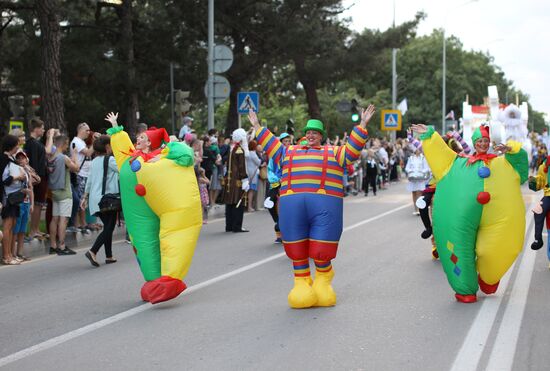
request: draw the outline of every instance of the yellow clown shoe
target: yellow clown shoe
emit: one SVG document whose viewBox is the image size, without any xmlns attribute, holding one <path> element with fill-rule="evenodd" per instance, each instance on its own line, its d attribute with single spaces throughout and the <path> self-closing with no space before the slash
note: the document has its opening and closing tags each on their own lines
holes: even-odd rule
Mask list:
<svg viewBox="0 0 550 371">
<path fill-rule="evenodd" d="M 323 306 L 321 307 L 333 306 L 337 303 L 336 294 L 331 286 L 331 282 L 334 276 L 334 270 L 331 269 L 329 272 L 316 272 L 315 279 L 312 287 L 317 297 L 317 301 L 316 306 Z"/>
<path fill-rule="evenodd" d="M 311 288 L 312 282 L 311 277 L 294 277 L 294 285 L 293 289 L 289 292 L 288 297 L 288 302 L 290 307 L 298 309 L 303 308 L 308 308 L 314 306 L 317 302 L 317 297 L 312 287 Z"/>
</svg>

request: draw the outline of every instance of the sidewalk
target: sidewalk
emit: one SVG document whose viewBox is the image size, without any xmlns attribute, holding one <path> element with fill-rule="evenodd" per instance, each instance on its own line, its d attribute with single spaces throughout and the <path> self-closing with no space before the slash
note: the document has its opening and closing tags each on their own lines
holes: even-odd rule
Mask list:
<svg viewBox="0 0 550 371">
<path fill-rule="evenodd" d="M 101 231 L 91 231 L 90 233 L 84 234 L 80 232 L 72 233 L 67 232 L 65 241 L 67 247 L 74 248 L 91 246 Z M 50 243 L 48 238 L 42 241 L 34 238 L 31 242 L 25 243 L 24 252 L 25 255 L 31 258 L 41 257 L 49 254 Z M 209 218 L 212 219 L 224 217 L 225 210 L 225 206 L 215 204 L 209 211 Z M 116 226 L 113 236 L 113 240 L 120 240 L 125 238 L 126 230 L 125 226 L 123 225 L 120 227 Z M 2 256 L 2 252 L 0 250 L 0 260 Z"/>
</svg>

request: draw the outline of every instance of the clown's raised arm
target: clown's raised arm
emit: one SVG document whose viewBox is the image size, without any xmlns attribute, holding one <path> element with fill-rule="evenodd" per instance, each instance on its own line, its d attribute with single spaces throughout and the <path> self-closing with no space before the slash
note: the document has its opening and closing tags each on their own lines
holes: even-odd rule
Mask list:
<svg viewBox="0 0 550 371">
<path fill-rule="evenodd" d="M 368 133 L 367 129 L 359 125 L 358 125 L 353 128 L 346 144 L 343 146 L 334 147 L 334 153 L 337 160 L 339 164 L 343 167 L 349 164 L 355 162 L 359 158 L 361 151 L 365 144 L 368 138 Z"/>
<path fill-rule="evenodd" d="M 437 181 L 443 178 L 447 173 L 451 167 L 457 155 L 454 151 L 450 149 L 441 137 L 432 127 L 428 127 L 421 125 L 412 125 L 411 130 L 420 134 L 420 138 L 422 141 L 422 146 L 426 159 L 433 174 Z"/>
<path fill-rule="evenodd" d="M 374 114 L 375 110 L 375 106 L 371 104 L 366 109 L 362 109 L 361 114 L 361 119 L 360 124 L 354 127 L 345 146 L 337 147 L 335 153 L 338 163 L 343 167 L 355 161 L 359 158 L 362 148 L 364 147 L 368 137 L 367 125 Z"/>
<path fill-rule="evenodd" d="M 278 137 L 271 133 L 269 129 L 262 127 L 257 128 L 259 129 L 255 129 L 255 135 L 259 145 L 263 147 L 269 159 L 272 159 L 277 166 L 281 166 L 281 161 L 284 157 L 285 152 L 285 148 L 282 144 Z"/>
<path fill-rule="evenodd" d="M 455 131 L 451 134 L 454 139 L 455 139 L 461 144 L 463 151 L 465 154 L 469 154 L 471 152 L 471 148 L 470 147 L 467 143 L 457 131 Z"/>
<path fill-rule="evenodd" d="M 111 146 L 119 171 L 124 162 L 129 158 L 131 153 L 135 150 L 134 146 L 128 135 L 124 130 L 124 128 L 122 125 L 118 125 L 117 121 L 118 117 L 118 113 L 109 112 L 106 116 L 105 120 L 111 123 L 112 127 L 106 131 L 111 137 Z"/>
</svg>

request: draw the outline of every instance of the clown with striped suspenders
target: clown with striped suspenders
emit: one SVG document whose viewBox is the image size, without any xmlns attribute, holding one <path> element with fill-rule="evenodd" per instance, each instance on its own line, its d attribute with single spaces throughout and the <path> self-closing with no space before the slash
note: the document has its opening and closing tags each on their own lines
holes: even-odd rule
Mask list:
<svg viewBox="0 0 550 371">
<path fill-rule="evenodd" d="M 305 128 L 307 144 L 293 145 L 285 148 L 277 137 L 266 128 L 261 127 L 255 113 L 250 110 L 249 119 L 254 127 L 258 144 L 263 146 L 268 156 L 282 168 L 279 208 L 279 223 L 286 254 L 292 260 L 294 268 L 294 286 L 287 297 L 291 308 L 306 308 L 316 306 L 332 306 L 336 304 L 336 295 L 331 285 L 334 274 L 330 260 L 336 257 L 339 241 L 343 228 L 343 173 L 346 165 L 357 160 L 366 142 L 368 134 L 366 126 L 376 109 L 372 105 L 362 111 L 361 123 L 354 128 L 346 145 L 342 146 L 321 145 L 321 141 L 326 137 L 323 123 L 315 119 L 309 120 Z M 314 260 L 316 268 L 315 282 L 311 279 L 309 263 L 310 258 Z"/>
</svg>

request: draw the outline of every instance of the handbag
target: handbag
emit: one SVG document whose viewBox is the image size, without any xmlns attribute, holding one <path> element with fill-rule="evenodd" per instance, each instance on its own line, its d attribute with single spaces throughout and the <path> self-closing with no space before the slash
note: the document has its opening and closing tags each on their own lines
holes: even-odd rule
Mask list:
<svg viewBox="0 0 550 371">
<path fill-rule="evenodd" d="M 107 170 L 108 166 L 109 156 L 105 156 L 103 166 L 104 171 L 103 172 L 102 193 L 102 197 L 100 200 L 98 205 L 101 213 L 118 212 L 122 211 L 122 206 L 121 201 L 120 194 L 115 194 L 111 193 L 105 194 L 106 185 L 107 177 Z"/>
<path fill-rule="evenodd" d="M 428 173 L 417 172 L 413 172 L 408 176 L 408 180 L 411 181 L 424 181 L 429 180 L 430 176 L 430 174 Z"/>
<path fill-rule="evenodd" d="M 78 180 L 77 176 L 84 164 L 88 159 L 88 157 L 85 157 L 79 168 L 78 172 L 70 172 L 70 180 L 71 184 L 74 188 L 78 188 Z"/>
<path fill-rule="evenodd" d="M 7 202 L 9 205 L 16 206 L 22 203 L 24 203 L 23 202 L 25 198 L 25 194 L 21 191 L 16 191 L 7 195 Z"/>
<path fill-rule="evenodd" d="M 267 171 L 267 167 L 263 166 L 265 167 L 261 167 L 259 173 L 259 178 L 263 180 L 267 180 L 268 176 Z"/>
</svg>

